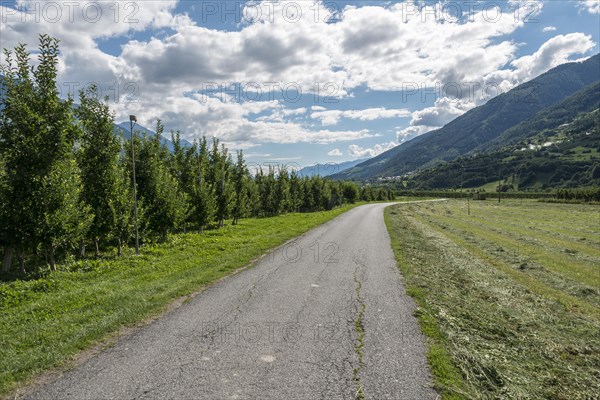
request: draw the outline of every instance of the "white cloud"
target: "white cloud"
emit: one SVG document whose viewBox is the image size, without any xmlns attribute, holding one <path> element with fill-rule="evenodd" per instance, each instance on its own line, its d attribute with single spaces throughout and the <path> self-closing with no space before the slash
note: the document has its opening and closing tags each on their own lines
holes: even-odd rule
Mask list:
<svg viewBox="0 0 600 400">
<path fill-rule="evenodd" d="M 364 148 L 359 146 L 355 144 L 350 145 L 348 149 L 348 154 L 356 158 L 374 157 L 397 146 L 399 144 L 392 141 L 388 143 L 378 144 L 371 148 Z"/>
<path fill-rule="evenodd" d="M 397 137 L 400 144 L 422 134 L 438 128 L 458 117 L 470 109 L 476 106 L 475 102 L 456 98 L 443 97 L 436 100 L 433 107 L 429 107 L 413 112 L 409 127 L 397 131 Z"/>
<path fill-rule="evenodd" d="M 558 29 L 554 26 L 547 26 L 543 28 L 543 32 L 550 32 L 555 31 Z"/>
<path fill-rule="evenodd" d="M 575 54 L 584 54 L 593 48 L 595 44 L 590 36 L 582 33 L 572 33 L 565 35 L 558 35 L 550 39 L 541 46 L 534 54 L 522 57 L 512 62 L 512 64 L 516 69 L 515 73 L 519 82 L 523 82 L 532 79 L 557 66 L 568 61 L 571 56 Z"/>
<path fill-rule="evenodd" d="M 307 111 L 307 109 L 303 107 L 302 108 L 290 109 L 282 108 L 274 110 L 270 115 L 257 118 L 258 121 L 285 122 L 290 121 L 290 117 L 296 117 L 305 114 Z"/>
<path fill-rule="evenodd" d="M 491 82 L 506 90 L 569 59 L 574 54 L 584 54 L 594 46 L 591 37 L 578 33 L 551 38 L 536 53 L 514 60 L 518 47 L 509 36 L 525 23 L 507 12 L 492 24 L 483 12 L 477 12 L 466 22 L 454 23 L 427 16 L 430 11 L 427 7 L 408 13 L 409 2 L 381 6 L 348 6 L 339 12 L 337 22 L 326 23 L 322 20 L 330 13 L 324 2 L 247 2 L 244 7 L 261 7 L 261 19 L 254 23 L 243 23 L 237 32 L 200 27 L 185 14 L 176 14 L 177 0 L 141 2 L 76 2 L 74 20 L 70 22 L 65 9 L 61 21 L 36 20 L 10 8 L 0 6 L 0 14 L 8 19 L 0 24 L 3 47 L 14 47 L 19 41 L 35 45 L 38 33 L 44 32 L 63 39 L 59 80 L 82 85 L 95 81 L 109 94 L 118 88 L 117 120 L 136 112 L 142 124 L 152 126 L 152 121 L 160 117 L 168 127 L 181 130 L 188 140 L 204 135 L 215 136 L 244 148 L 250 148 L 260 143 L 333 143 L 377 136 L 368 130 L 344 131 L 308 128 L 302 122 L 309 115 L 327 126 L 335 125 L 342 118 L 371 121 L 381 118 L 412 117 L 409 127 L 398 132 L 399 142 L 439 126 L 486 99 L 484 95 L 450 100 L 445 92 L 434 106 L 411 114 L 405 109 L 370 108 L 361 110 L 329 110 L 319 105 L 302 107 L 271 97 L 267 84 L 275 81 L 281 88 L 292 84 L 312 99 L 317 87 L 319 99 L 350 97 L 358 86 L 371 90 L 395 91 L 412 82 L 427 87 L 455 82 Z M 229 94 L 202 99 L 197 94 L 203 83 L 236 83 L 260 85 L 262 97 L 254 101 L 240 101 Z M 120 54 L 107 54 L 100 48 L 106 38 L 123 38 L 141 31 L 151 31 L 151 38 L 125 41 Z M 83 7 L 93 8 L 101 6 L 103 19 L 93 24 L 81 15 Z M 302 7 L 300 18 L 294 22 L 282 17 L 289 5 Z M 125 103 L 129 81 L 137 87 L 136 102 Z M 43 4 L 36 0 L 18 2 L 24 8 Z M 377 146 L 372 149 L 354 148 L 354 152 L 377 153 Z M 315 5 L 321 9 L 319 22 L 315 22 Z M 118 21 L 114 22 L 114 7 L 120 10 Z M 585 2 L 591 13 L 596 9 L 592 2 Z M 133 11 L 136 22 L 124 20 Z"/>
<path fill-rule="evenodd" d="M 400 90 L 407 83 L 431 86 L 437 83 L 479 81 L 487 74 L 493 74 L 513 59 L 517 46 L 509 41 L 497 40 L 523 25 L 510 14 L 491 24 L 479 12 L 467 23 L 442 23 L 433 19 L 422 19 L 426 11 L 407 16 L 402 3 L 383 8 L 382 6 L 347 7 L 340 14 L 339 23 L 314 23 L 313 4 L 302 2 L 302 18 L 294 24 L 277 17 L 286 4 L 268 5 L 270 11 L 263 13 L 260 23 L 246 24 L 239 32 L 218 31 L 188 24 L 165 38 L 153 38 L 146 42 L 132 41 L 124 46 L 120 59 L 126 67 L 122 69 L 144 83 L 145 102 L 153 95 L 167 91 L 174 99 L 181 97 L 181 92 L 197 89 L 198 82 L 279 82 L 297 85 L 305 94 L 315 90 L 315 82 L 318 82 L 320 96 L 346 97 L 359 85 L 376 90 Z M 270 116 L 261 116 L 257 121 L 248 121 L 248 113 L 241 111 L 247 107 L 220 107 L 217 113 L 197 108 L 196 115 L 187 116 L 188 135 L 209 134 L 224 136 L 227 140 L 268 141 L 280 142 L 352 140 L 328 130 L 314 131 L 303 127 L 298 121 L 302 114 L 288 114 L 287 107 L 274 108 Z M 405 109 L 370 108 L 364 110 L 328 110 L 321 106 L 311 106 L 310 117 L 320 120 L 323 127 L 336 125 L 341 118 L 370 121 L 378 119 L 408 117 L 412 115 Z M 411 116 L 416 121 L 434 117 L 437 112 L 438 121 L 457 116 L 469 107 L 462 103 L 453 106 L 436 105 L 435 109 Z M 164 121 L 180 123 L 182 117 L 163 108 L 175 108 L 174 103 L 160 101 Z M 349 138 L 374 136 L 369 131 L 349 132 Z M 234 113 L 234 120 L 230 121 L 222 113 Z M 218 115 L 220 123 L 213 121 Z M 263 8 L 267 3 L 258 3 Z"/>
<path fill-rule="evenodd" d="M 250 152 L 248 153 L 244 153 L 245 157 L 258 158 L 263 158 L 272 157 L 272 154 L 268 153 L 256 153 Z"/>
<path fill-rule="evenodd" d="M 276 122 L 250 119 L 250 115 L 259 113 L 263 111 L 280 110 L 282 106 L 278 101 L 248 103 L 224 102 L 220 99 L 197 94 L 189 97 L 170 96 L 157 99 L 153 102 L 135 103 L 131 104 L 127 111 L 137 115 L 141 125 L 152 126 L 156 118 L 161 118 L 169 128 L 180 131 L 186 134 L 186 138 L 192 139 L 204 136 L 210 137 L 214 136 L 219 138 L 232 148 L 247 147 L 252 144 L 265 143 L 318 143 L 323 144 L 368 138 L 377 136 L 365 129 L 359 131 L 337 130 L 311 130 L 296 122 Z"/>
<path fill-rule="evenodd" d="M 19 0 L 15 6 L 7 7 L 5 1 L 0 7 L 2 48 L 13 48 L 20 43 L 36 45 L 38 41 L 38 34 L 43 33 L 48 34 L 61 40 L 61 51 L 63 55 L 62 73 L 68 73 L 68 77 L 71 81 L 81 79 L 85 82 L 102 82 L 107 73 L 115 73 L 122 61 L 105 53 L 97 47 L 99 41 L 149 29 L 158 29 L 190 25 L 192 21 L 185 15 L 172 15 L 178 0 L 151 1 L 145 2 L 113 1 L 42 2 L 35 0 Z"/>
<path fill-rule="evenodd" d="M 36 0 L 18 0 L 16 4 L 9 7 L 5 1 L 1 7 L 1 13 L 3 25 L 3 44 L 13 45 L 16 36 L 21 35 L 22 40 L 30 43 L 37 41 L 37 32 L 43 32 L 59 37 L 72 44 L 76 44 L 84 38 L 109 38 L 149 28 L 158 29 L 192 24 L 191 20 L 184 14 L 173 15 L 173 12 L 177 4 L 178 0 L 156 0 L 149 2 L 107 1 L 47 2 L 40 3 Z"/>
<path fill-rule="evenodd" d="M 347 94 L 345 82 L 348 77 L 345 71 L 332 69 L 331 55 L 335 53 L 335 41 L 329 37 L 329 32 L 335 29 L 327 24 L 314 22 L 310 2 L 285 2 L 277 3 L 268 1 L 253 4 L 262 8 L 261 19 L 255 23 L 243 25 L 241 31 L 225 31 L 190 25 L 178 28 L 176 33 L 164 38 L 153 38 L 147 42 L 131 41 L 124 47 L 122 56 L 128 64 L 146 66 L 141 72 L 143 79 L 161 85 L 185 84 L 192 87 L 200 82 L 238 82 L 263 84 L 269 82 L 279 83 L 278 91 L 290 84 L 301 88 L 304 93 L 312 92 L 316 82 L 322 84 L 333 83 L 332 90 L 321 86 L 324 95 L 342 97 Z M 290 9 L 289 5 L 302 7 L 301 19 L 293 23 L 283 17 Z"/>
<path fill-rule="evenodd" d="M 337 148 L 334 149 L 327 153 L 327 155 L 332 156 L 341 156 L 344 154 Z"/>
<path fill-rule="evenodd" d="M 592 14 L 600 14 L 600 1 L 596 0 L 579 0 L 579 2 L 578 6 L 584 9 L 588 12 Z"/>
<path fill-rule="evenodd" d="M 397 132 L 397 139 L 399 143 L 403 143 L 423 134 L 436 129 L 440 129 L 440 126 L 414 125 L 416 126 L 410 126 L 406 128 L 402 129 Z"/>
<path fill-rule="evenodd" d="M 198 86 L 199 82 L 276 82 L 297 85 L 306 93 L 314 91 L 316 81 L 320 96 L 345 97 L 354 88 L 360 85 L 379 90 L 397 90 L 407 82 L 416 82 L 431 85 L 437 82 L 476 80 L 504 65 L 513 57 L 517 47 L 509 41 L 497 41 L 498 37 L 510 34 L 523 24 L 511 15 L 505 14 L 491 24 L 482 11 L 474 14 L 472 21 L 464 23 L 445 23 L 429 18 L 423 20 L 426 10 L 408 15 L 402 3 L 387 7 L 376 6 L 348 7 L 342 11 L 339 22 L 328 24 L 314 22 L 314 5 L 310 2 L 282 3 L 260 2 L 264 10 L 260 23 L 245 24 L 241 31 L 222 31 L 196 26 L 190 23 L 175 27 L 177 33 L 164 37 L 154 37 L 147 41 L 131 41 L 123 47 L 121 68 L 144 82 L 146 91 L 164 92 L 165 86 L 172 90 L 188 90 Z M 287 4 L 302 5 L 302 18 L 293 24 L 280 17 Z M 324 15 L 325 4 L 319 3 Z"/>
<path fill-rule="evenodd" d="M 508 13 L 502 14 L 499 20 L 491 24 L 483 13 L 475 13 L 471 21 L 464 23 L 445 23 L 426 16 L 429 11 L 427 7 L 413 15 L 406 12 L 407 3 L 399 3 L 388 8 L 378 7 L 363 7 L 345 10 L 340 28 L 343 52 L 340 56 L 352 80 L 366 84 L 369 88 L 380 90 L 402 89 L 403 84 L 414 82 L 431 86 L 437 83 L 441 83 L 479 80 L 483 74 L 493 71 L 507 63 L 515 53 L 517 47 L 509 41 L 499 41 L 498 38 L 511 33 L 524 23 Z"/>
<path fill-rule="evenodd" d="M 331 125 L 336 125 L 341 118 L 345 118 L 366 121 L 371 121 L 384 118 L 391 118 L 406 117 L 410 116 L 410 111 L 406 109 L 387 109 L 382 107 L 380 108 L 372 108 L 360 110 L 335 110 L 315 111 L 311 113 L 311 118 L 316 119 L 320 119 L 322 124 L 326 126 Z"/>
<path fill-rule="evenodd" d="M 455 99 L 447 97 L 443 97 L 436 100 L 434 106 L 419 110 L 412 113 L 412 118 L 410 122 L 410 126 L 417 126 L 421 125 L 428 126 L 442 126 L 454 119 L 475 106 L 473 102 L 467 100 Z"/>
</svg>

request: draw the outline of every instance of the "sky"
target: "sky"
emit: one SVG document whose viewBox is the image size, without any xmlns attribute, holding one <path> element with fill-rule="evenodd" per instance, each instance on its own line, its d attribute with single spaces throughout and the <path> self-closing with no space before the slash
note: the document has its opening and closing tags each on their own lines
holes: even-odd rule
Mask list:
<svg viewBox="0 0 600 400">
<path fill-rule="evenodd" d="M 0 1 L 0 47 L 11 49 L 19 43 L 28 44 L 34 64 L 38 34 L 45 33 L 62 40 L 58 82 L 63 98 L 95 83 L 108 98 L 118 123 L 135 114 L 141 125 L 152 128 L 159 117 L 168 130 L 177 130 L 190 142 L 203 136 L 219 138 L 232 151 L 243 148 L 247 161 L 257 165 L 279 164 L 304 167 L 319 162 L 340 162 L 371 157 L 445 124 L 486 101 L 565 62 L 583 60 L 599 52 L 600 30 L 600 0 L 538 1 L 205 1 Z"/>
</svg>

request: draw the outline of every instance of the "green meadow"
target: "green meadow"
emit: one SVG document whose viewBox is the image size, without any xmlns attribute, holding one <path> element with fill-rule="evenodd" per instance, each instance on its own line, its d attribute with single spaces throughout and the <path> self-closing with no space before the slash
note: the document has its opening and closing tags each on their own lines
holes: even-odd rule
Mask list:
<svg viewBox="0 0 600 400">
<path fill-rule="evenodd" d="M 428 358 L 438 388 L 444 399 L 596 399 L 600 390 L 600 207 L 580 204 L 552 204 L 529 200 L 489 200 L 484 201 L 451 200 L 443 202 L 398 205 L 386 209 L 386 220 L 399 265 L 405 277 L 407 289 L 418 305 L 417 315 L 428 342 Z"/>
</svg>

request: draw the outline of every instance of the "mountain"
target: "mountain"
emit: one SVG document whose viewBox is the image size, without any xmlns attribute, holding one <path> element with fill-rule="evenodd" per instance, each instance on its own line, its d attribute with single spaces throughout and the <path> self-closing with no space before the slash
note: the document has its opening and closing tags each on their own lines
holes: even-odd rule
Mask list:
<svg viewBox="0 0 600 400">
<path fill-rule="evenodd" d="M 571 187 L 600 187 L 600 83 L 595 85 L 596 109 L 592 111 L 579 113 L 559 119 L 550 119 L 543 122 L 544 116 L 538 115 L 531 119 L 528 124 L 538 124 L 539 128 L 528 137 L 510 146 L 506 146 L 498 150 L 458 159 L 393 180 L 393 184 L 399 189 L 441 189 L 474 188 L 495 191 L 499 182 L 503 191 L 514 190 L 543 190 L 548 188 Z M 583 97 L 587 93 L 580 93 L 577 97 Z M 576 100 L 570 97 L 567 101 Z"/>
<path fill-rule="evenodd" d="M 586 87 L 556 105 L 546 108 L 531 118 L 506 131 L 495 141 L 487 152 L 459 158 L 447 163 L 442 163 L 430 168 L 421 170 L 398 179 L 389 179 L 398 189 L 429 189 L 474 188 L 495 190 L 499 180 L 504 183 L 500 186 L 507 190 L 542 190 L 547 188 L 566 187 L 600 186 L 600 81 Z"/>
<path fill-rule="evenodd" d="M 126 121 L 119 124 L 115 124 L 115 133 L 127 139 L 127 140 L 131 140 L 130 127 L 130 122 Z M 134 130 L 137 134 L 144 134 L 148 136 L 153 136 L 157 133 L 149 129 L 139 125 L 135 125 Z M 174 151 L 173 142 L 169 139 L 163 136 L 161 139 L 161 143 L 167 147 L 170 151 Z M 191 147 L 192 143 L 182 138 L 181 139 L 181 145 L 184 147 Z"/>
<path fill-rule="evenodd" d="M 448 161 L 471 153 L 485 151 L 490 146 L 497 146 L 499 138 L 504 132 L 531 118 L 536 114 L 546 108 L 555 105 L 576 92 L 600 79 L 600 54 L 578 63 L 567 63 L 552 69 L 536 78 L 492 99 L 485 104 L 469 111 L 437 130 L 426 133 L 354 167 L 333 175 L 335 179 L 365 180 L 381 177 L 398 176 L 422 168 L 430 167 L 440 162 Z"/>
<path fill-rule="evenodd" d="M 322 177 L 330 176 L 334 174 L 339 173 L 367 160 L 368 159 L 360 159 L 339 163 L 332 163 L 316 164 L 309 166 L 305 167 L 298 171 L 299 176 L 305 176 L 309 177 L 313 176 L 318 175 Z"/>
<path fill-rule="evenodd" d="M 544 109 L 529 119 L 524 121 L 505 131 L 495 139 L 479 150 L 488 151 L 502 148 L 519 142 L 544 132 L 552 134 L 554 129 L 564 124 L 571 123 L 579 114 L 592 112 L 600 108 L 600 80 L 590 85 L 589 85 L 555 105 Z"/>
</svg>

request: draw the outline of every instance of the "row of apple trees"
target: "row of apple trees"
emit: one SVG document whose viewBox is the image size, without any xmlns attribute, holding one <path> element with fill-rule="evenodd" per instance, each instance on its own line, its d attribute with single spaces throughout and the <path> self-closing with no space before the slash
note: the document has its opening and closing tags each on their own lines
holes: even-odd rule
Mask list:
<svg viewBox="0 0 600 400">
<path fill-rule="evenodd" d="M 250 171 L 240 151 L 233 157 L 218 140 L 197 140 L 190 146 L 182 146 L 179 132 L 172 134 L 174 148 L 170 151 L 160 142 L 165 129 L 159 119 L 156 125 L 156 135 L 135 134 L 133 142 L 115 133 L 114 117 L 106 99 L 99 98 L 97 87 L 91 86 L 80 92 L 77 105 L 72 98 L 61 99 L 56 84 L 59 49 L 58 40 L 42 34 L 39 45 L 38 62 L 32 67 L 31 56 L 23 44 L 5 53 L 5 63 L 1 66 L 0 149 L 0 245 L 4 249 L 3 270 L 8 273 L 15 258 L 21 271 L 25 272 L 25 262 L 32 257 L 45 260 L 54 270 L 58 254 L 74 253 L 84 257 L 86 246 L 92 246 L 97 255 L 107 246 L 116 246 L 120 256 L 123 247 L 131 243 L 135 218 L 132 173 L 132 152 L 135 156 L 139 227 L 142 240 L 164 239 L 170 232 L 195 229 L 217 228 L 227 223 L 237 224 L 241 218 L 274 216 L 284 213 L 326 210 L 360 200 L 387 200 L 393 198 L 392 190 L 358 186 L 350 182 L 340 182 L 316 177 L 301 177 L 294 171 L 274 167 Z"/>
</svg>

